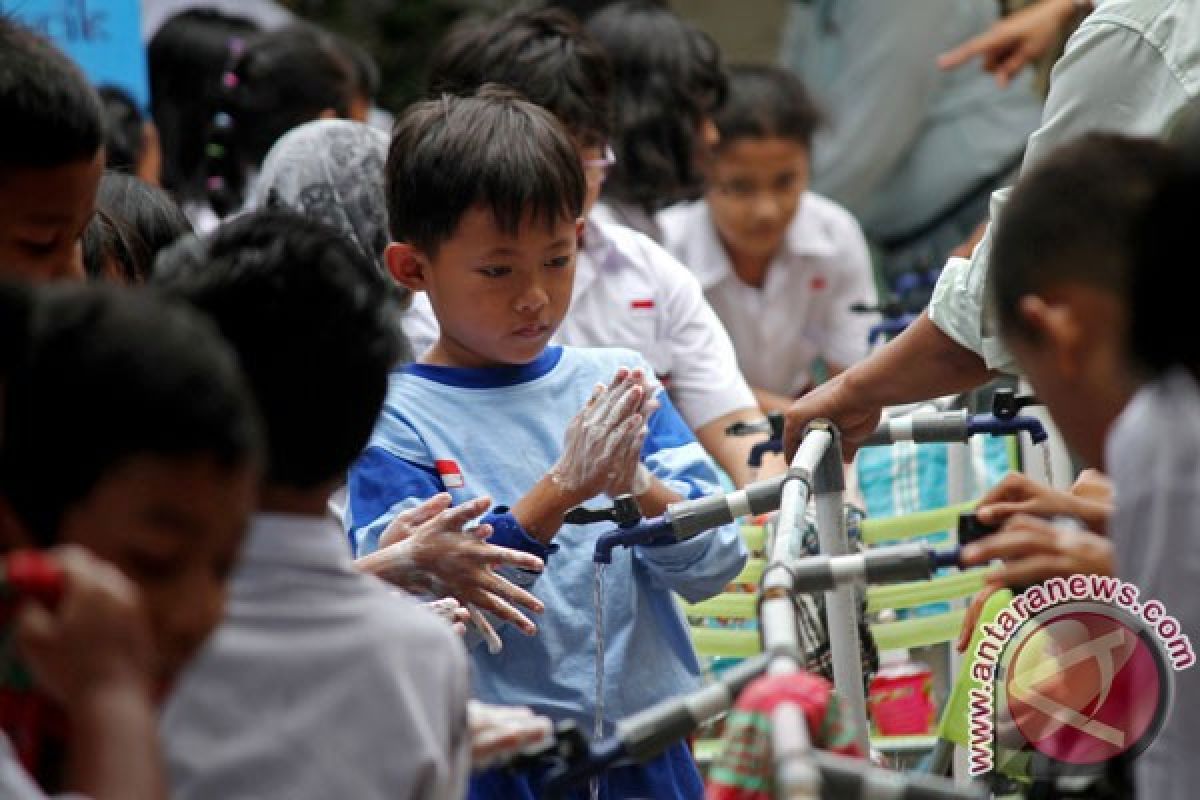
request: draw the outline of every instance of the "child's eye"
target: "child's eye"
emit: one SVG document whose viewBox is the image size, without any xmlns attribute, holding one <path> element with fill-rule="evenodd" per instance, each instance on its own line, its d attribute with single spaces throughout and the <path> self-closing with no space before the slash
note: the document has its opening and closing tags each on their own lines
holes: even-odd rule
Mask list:
<svg viewBox="0 0 1200 800">
<path fill-rule="evenodd" d="M 51 254 L 54 250 L 57 243 L 55 239 L 44 241 L 31 241 L 27 240 L 22 243 L 22 247 L 27 253 L 37 256 L 43 256 Z"/>
<path fill-rule="evenodd" d="M 512 271 L 511 267 L 503 266 L 487 266 L 476 269 L 477 272 L 489 278 L 497 278 L 509 275 Z"/>
<path fill-rule="evenodd" d="M 571 262 L 571 258 L 569 255 L 565 255 L 554 258 L 547 262 L 547 266 L 558 269 L 567 267 Z"/>
</svg>

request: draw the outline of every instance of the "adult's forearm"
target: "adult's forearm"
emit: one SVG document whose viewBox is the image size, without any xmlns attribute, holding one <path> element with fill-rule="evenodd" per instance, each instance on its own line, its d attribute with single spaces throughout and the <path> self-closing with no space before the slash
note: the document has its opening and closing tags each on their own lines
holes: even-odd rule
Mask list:
<svg viewBox="0 0 1200 800">
<path fill-rule="evenodd" d="M 922 313 L 904 332 L 863 361 L 852 366 L 843 375 L 848 390 L 858 395 L 861 402 L 881 408 L 889 406 L 922 401 L 975 388 L 995 376 L 987 367 L 981 356 L 960 345 L 936 326 L 926 313 Z"/>
</svg>

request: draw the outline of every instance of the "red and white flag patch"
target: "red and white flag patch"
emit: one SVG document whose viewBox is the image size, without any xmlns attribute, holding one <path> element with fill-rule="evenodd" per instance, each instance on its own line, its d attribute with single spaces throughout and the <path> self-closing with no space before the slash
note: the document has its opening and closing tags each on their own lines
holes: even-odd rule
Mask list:
<svg viewBox="0 0 1200 800">
<path fill-rule="evenodd" d="M 812 278 L 810 284 L 811 291 L 820 291 L 825 289 L 827 285 L 826 278 L 822 275 L 817 275 Z"/>
<path fill-rule="evenodd" d="M 455 460 L 435 460 L 435 467 L 444 485 L 448 489 L 460 489 L 465 487 L 465 480 L 461 469 Z"/>
<path fill-rule="evenodd" d="M 631 301 L 631 308 L 634 310 L 651 310 L 655 308 L 655 301 L 649 297 L 644 299 L 635 299 Z"/>
</svg>

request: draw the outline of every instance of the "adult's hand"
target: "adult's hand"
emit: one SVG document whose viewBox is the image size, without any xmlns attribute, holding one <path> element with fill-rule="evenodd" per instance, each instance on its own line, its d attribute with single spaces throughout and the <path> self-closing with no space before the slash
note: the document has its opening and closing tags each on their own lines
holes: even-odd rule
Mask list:
<svg viewBox="0 0 1200 800">
<path fill-rule="evenodd" d="M 944 70 L 955 69 L 976 58 L 981 58 L 983 69 L 993 74 L 998 85 L 1004 88 L 1028 64 L 1051 50 L 1055 45 L 1061 32 L 1067 27 L 1078 12 L 1078 4 L 1073 0 L 1043 0 L 999 20 L 988 30 L 939 57 L 937 66 Z"/>
<path fill-rule="evenodd" d="M 883 407 L 872 403 L 864 393 L 856 392 L 848 383 L 849 372 L 845 372 L 831 379 L 794 402 L 785 414 L 785 451 L 789 464 L 797 449 L 810 422 L 820 419 L 828 419 L 839 429 L 842 439 L 843 457 L 848 462 L 852 459 L 860 443 L 878 427 Z"/>
<path fill-rule="evenodd" d="M 490 508 L 491 498 L 480 497 L 450 509 L 451 496 L 442 493 L 397 517 L 381 537 L 379 550 L 356 561 L 361 570 L 408 590 L 417 592 L 430 591 L 453 597 L 463 604 L 490 611 L 530 636 L 536 633 L 536 627 L 516 606 L 538 613 L 544 612 L 544 606 L 535 596 L 494 572 L 495 567 L 509 566 L 532 571 L 542 571 L 543 561 L 531 554 L 490 544 L 485 541 L 492 532 L 488 524 L 465 529 L 466 525 Z"/>
</svg>

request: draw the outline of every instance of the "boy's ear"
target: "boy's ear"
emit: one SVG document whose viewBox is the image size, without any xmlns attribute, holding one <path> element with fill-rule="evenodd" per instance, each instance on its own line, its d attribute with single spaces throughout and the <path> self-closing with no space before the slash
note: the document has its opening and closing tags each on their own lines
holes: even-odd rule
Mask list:
<svg viewBox="0 0 1200 800">
<path fill-rule="evenodd" d="M 422 253 L 410 244 L 393 242 L 386 247 L 384 253 L 384 259 L 388 270 L 393 279 L 399 284 L 412 291 L 416 292 L 425 290 L 427 279 L 428 261 Z"/>
<path fill-rule="evenodd" d="M 582 250 L 584 246 L 584 241 L 586 226 L 585 217 L 580 217 L 575 221 L 576 231 L 576 236 L 577 250 Z"/>
<path fill-rule="evenodd" d="M 1019 314 L 1041 346 L 1045 347 L 1056 368 L 1063 377 L 1069 379 L 1078 375 L 1084 364 L 1083 341 L 1083 329 L 1070 303 L 1053 301 L 1038 295 L 1029 294 L 1021 298 L 1018 307 Z"/>
</svg>

